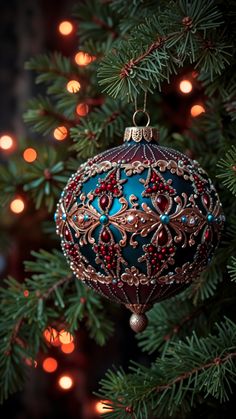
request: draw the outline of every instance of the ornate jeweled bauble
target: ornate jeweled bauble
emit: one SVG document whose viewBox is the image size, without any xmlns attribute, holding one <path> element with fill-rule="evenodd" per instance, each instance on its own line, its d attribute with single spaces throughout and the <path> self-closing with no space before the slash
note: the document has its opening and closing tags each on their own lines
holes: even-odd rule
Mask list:
<svg viewBox="0 0 236 419">
<path fill-rule="evenodd" d="M 61 236 L 63 250 L 76 277 L 109 299 L 124 304 L 136 315 L 141 315 L 155 303 L 179 293 L 198 276 L 208 263 L 218 243 L 224 219 L 218 195 L 206 173 L 197 162 L 175 150 L 157 145 L 158 133 L 156 129 L 149 127 L 132 127 L 126 129 L 123 145 L 109 150 L 89 160 L 78 168 L 77 173 L 72 176 L 62 194 L 55 217 L 57 226 L 57 233 Z"/>
</svg>

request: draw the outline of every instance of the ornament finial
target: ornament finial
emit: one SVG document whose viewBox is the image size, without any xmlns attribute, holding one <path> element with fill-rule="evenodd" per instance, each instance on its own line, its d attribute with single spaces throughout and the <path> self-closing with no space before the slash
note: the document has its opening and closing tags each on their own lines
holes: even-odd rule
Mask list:
<svg viewBox="0 0 236 419">
<path fill-rule="evenodd" d="M 131 329 L 135 332 L 137 333 L 141 332 L 147 327 L 148 321 L 147 316 L 144 314 L 139 314 L 133 313 L 130 318 L 130 321 L 129 321 Z"/>
</svg>

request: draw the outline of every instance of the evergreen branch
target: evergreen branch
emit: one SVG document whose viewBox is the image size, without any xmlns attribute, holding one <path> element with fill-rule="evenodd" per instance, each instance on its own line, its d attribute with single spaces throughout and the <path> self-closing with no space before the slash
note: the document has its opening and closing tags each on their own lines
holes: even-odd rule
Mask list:
<svg viewBox="0 0 236 419">
<path fill-rule="evenodd" d="M 105 377 L 101 382 L 101 388 L 99 396 L 110 401 L 113 411 L 105 414 L 107 418 L 127 418 L 132 411 L 134 417 L 145 419 L 150 417 L 148 412 L 152 412 L 153 417 L 169 417 L 182 408 L 190 409 L 197 400 L 200 395 L 206 397 L 213 397 L 222 401 L 227 400 L 232 391 L 231 385 L 235 382 L 236 370 L 236 332 L 236 325 L 228 319 L 217 325 L 217 335 L 210 334 L 204 338 L 198 338 L 195 333 L 184 341 L 176 342 L 172 341 L 162 357 L 157 359 L 150 369 L 134 362 L 130 368 L 130 373 L 126 374 L 121 369 L 116 372 L 108 371 Z"/>
<path fill-rule="evenodd" d="M 221 179 L 224 186 L 226 186 L 235 196 L 236 194 L 236 147 L 233 145 L 228 151 L 225 156 L 225 158 L 222 158 L 217 165 L 220 169 L 221 173 L 216 176 Z"/>
<path fill-rule="evenodd" d="M 21 187 L 24 182 L 25 178 L 25 174 L 23 169 L 24 163 L 18 162 L 13 158 L 5 165 L 1 164 L 0 169 L 0 188 L 1 192 L 0 197 L 0 206 L 5 206 L 9 204 L 14 197 L 16 193 L 20 191 Z"/>
<path fill-rule="evenodd" d="M 28 102 L 28 110 L 24 114 L 24 121 L 32 127 L 35 132 L 41 133 L 45 135 L 51 133 L 53 129 L 61 125 L 63 125 L 67 128 L 73 127 L 77 124 L 79 119 L 74 117 L 76 105 L 79 100 L 73 95 L 66 96 L 66 111 L 62 112 L 59 108 L 59 104 L 55 105 L 51 101 L 48 97 L 46 98 L 39 96 Z M 65 105 L 65 97 L 61 102 L 60 106 Z M 69 113 L 69 116 L 65 115 Z M 72 114 L 74 118 L 71 117 Z"/>
<path fill-rule="evenodd" d="M 82 120 L 80 125 L 70 130 L 74 143 L 71 150 L 76 150 L 81 158 L 87 158 L 93 156 L 99 150 L 104 149 L 112 145 L 111 140 L 115 141 L 117 137 L 123 134 L 126 122 L 130 114 L 130 107 L 122 103 L 117 103 L 110 99 L 109 99 L 98 109 L 97 109 Z"/>
<path fill-rule="evenodd" d="M 164 14 L 148 18 L 145 23 L 140 25 L 134 30 L 134 34 L 127 40 L 121 42 L 118 47 L 105 57 L 100 66 L 98 73 L 100 80 L 100 85 L 104 87 L 104 91 L 114 97 L 125 97 L 132 100 L 143 90 L 152 92 L 155 87 L 161 85 L 162 80 L 169 80 L 170 75 L 189 60 L 197 66 L 201 66 L 203 71 L 210 72 L 209 76 L 212 80 L 214 74 L 221 74 L 225 66 L 229 64 L 229 59 L 231 55 L 230 46 L 222 43 L 218 40 L 207 39 L 206 34 L 210 29 L 219 27 L 222 23 L 221 15 L 212 1 L 207 4 L 202 0 L 191 3 L 186 1 L 178 2 L 177 6 L 171 3 Z M 163 23 L 166 16 L 171 16 L 169 26 Z M 173 22 L 173 7 L 176 8 Z"/>
<path fill-rule="evenodd" d="M 236 258 L 234 257 L 232 257 L 231 260 L 231 265 L 227 266 L 228 270 L 229 273 L 232 281 L 235 282 L 236 282 Z"/>
<path fill-rule="evenodd" d="M 0 287 L 0 297 L 1 301 L 0 314 L 0 401 L 4 400 L 10 394 L 22 388 L 28 367 L 33 364 L 38 352 L 44 345 L 42 334 L 47 327 L 62 321 L 67 325 L 67 329 L 73 332 L 77 330 L 80 322 L 84 321 L 91 337 L 100 345 L 104 344 L 113 331 L 113 323 L 104 321 L 105 314 L 101 301 L 101 297 L 84 287 L 81 281 L 76 280 L 72 281 L 73 277 L 62 253 L 56 250 L 49 252 L 42 250 L 38 252 L 31 252 L 35 259 L 25 263 L 26 270 L 31 272 L 32 276 L 21 283 L 12 278 L 5 280 L 4 287 Z"/>
<path fill-rule="evenodd" d="M 113 40 L 119 36 L 118 28 L 118 24 L 117 13 L 110 8 L 109 2 L 104 2 L 100 0 L 92 0 L 88 3 L 80 4 L 74 8 L 74 16 L 79 19 L 78 35 L 80 40 L 80 44 L 83 46 L 87 39 L 91 39 L 101 43 L 105 41 L 110 38 Z"/>
<path fill-rule="evenodd" d="M 46 147 L 35 163 L 29 167 L 25 176 L 25 180 L 24 190 L 29 192 L 33 199 L 35 203 L 36 209 L 37 209 L 44 204 L 48 209 L 49 213 L 52 211 L 59 194 L 64 186 L 68 179 L 68 173 L 65 173 L 64 166 L 64 162 L 58 161 L 58 157 L 55 149 L 51 148 L 46 151 Z"/>
<path fill-rule="evenodd" d="M 191 330 L 196 330 L 200 332 L 202 329 L 207 330 L 210 325 L 207 321 L 204 305 L 196 307 L 193 306 L 192 302 L 186 299 L 185 300 L 179 296 L 177 296 L 169 300 L 156 304 L 147 314 L 149 320 L 147 328 L 141 333 L 136 335 L 139 342 L 139 346 L 150 354 L 154 352 L 162 350 L 163 354 L 169 346 L 170 341 L 174 340 L 176 341 L 183 337 Z M 175 310 L 172 309 L 174 305 Z"/>
</svg>

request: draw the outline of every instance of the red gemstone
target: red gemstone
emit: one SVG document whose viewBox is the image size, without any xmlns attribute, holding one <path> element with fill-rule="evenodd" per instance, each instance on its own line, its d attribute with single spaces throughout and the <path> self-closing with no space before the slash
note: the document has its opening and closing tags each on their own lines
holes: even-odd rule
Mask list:
<svg viewBox="0 0 236 419">
<path fill-rule="evenodd" d="M 152 193 L 152 188 L 148 187 L 146 190 L 146 193 L 149 193 L 147 194 Z"/>
<path fill-rule="evenodd" d="M 209 229 L 207 229 L 204 234 L 205 241 L 209 242 L 211 238 L 211 233 Z"/>
<path fill-rule="evenodd" d="M 114 194 L 117 195 L 120 193 L 119 189 L 117 188 L 114 189 Z"/>
<path fill-rule="evenodd" d="M 148 250 L 151 254 L 155 249 L 154 246 L 150 245 L 148 246 Z"/>
<path fill-rule="evenodd" d="M 101 240 L 102 238 L 103 242 L 108 243 L 110 240 L 110 235 L 108 231 L 107 230 L 103 230 L 101 234 Z"/>
<path fill-rule="evenodd" d="M 109 203 L 109 197 L 107 195 L 103 195 L 100 199 L 99 201 L 100 207 L 101 205 L 102 210 L 105 210 L 107 207 Z"/>
<path fill-rule="evenodd" d="M 162 228 L 159 233 L 158 236 L 158 244 L 162 246 L 166 244 L 168 240 L 168 236 L 167 232 L 165 228 Z"/>
<path fill-rule="evenodd" d="M 163 195 L 159 195 L 157 198 L 157 200 L 156 200 L 158 208 L 163 212 L 164 212 L 168 204 L 168 202 L 167 198 Z"/>
<path fill-rule="evenodd" d="M 207 208 L 208 206 L 209 208 L 210 200 L 209 195 L 205 193 L 204 195 L 203 193 L 203 201 Z"/>
</svg>

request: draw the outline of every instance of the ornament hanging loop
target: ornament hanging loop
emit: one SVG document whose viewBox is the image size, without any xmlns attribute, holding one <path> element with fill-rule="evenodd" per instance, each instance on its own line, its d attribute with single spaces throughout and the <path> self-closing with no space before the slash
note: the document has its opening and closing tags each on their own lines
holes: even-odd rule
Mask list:
<svg viewBox="0 0 236 419">
<path fill-rule="evenodd" d="M 134 112 L 133 117 L 133 123 L 136 127 L 140 126 L 136 123 L 136 117 L 138 113 L 142 112 L 147 118 L 147 122 L 145 126 L 147 126 L 145 127 L 149 126 L 150 122 L 150 117 L 147 111 L 145 111 L 142 109 L 138 109 Z"/>
<path fill-rule="evenodd" d="M 150 117 L 147 111 L 146 112 L 147 95 L 147 90 L 144 94 L 144 102 L 143 107 L 142 109 L 137 107 L 137 97 L 135 97 L 134 101 L 135 107 L 135 111 L 133 115 L 133 122 L 136 127 L 138 127 L 137 123 L 136 122 L 136 115 L 141 112 L 147 117 L 147 120 L 146 127 L 149 126 L 150 122 Z"/>
</svg>

